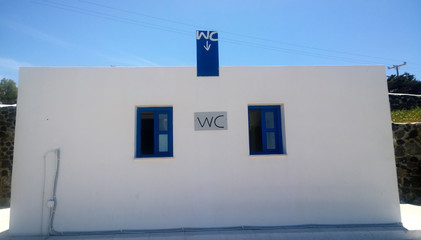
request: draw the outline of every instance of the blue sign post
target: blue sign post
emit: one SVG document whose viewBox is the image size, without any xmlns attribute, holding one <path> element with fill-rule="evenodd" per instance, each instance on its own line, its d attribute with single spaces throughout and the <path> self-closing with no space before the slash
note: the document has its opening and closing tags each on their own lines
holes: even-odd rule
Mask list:
<svg viewBox="0 0 421 240">
<path fill-rule="evenodd" d="M 219 67 L 218 44 L 218 33 L 215 31 L 200 31 L 196 31 L 197 55 L 197 76 L 207 77 L 212 76 L 219 76 Z"/>
</svg>

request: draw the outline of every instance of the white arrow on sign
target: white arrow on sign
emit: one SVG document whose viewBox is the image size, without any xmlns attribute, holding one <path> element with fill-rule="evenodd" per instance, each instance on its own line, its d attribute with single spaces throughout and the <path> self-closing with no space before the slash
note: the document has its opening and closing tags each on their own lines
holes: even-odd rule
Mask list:
<svg viewBox="0 0 421 240">
<path fill-rule="evenodd" d="M 204 45 L 204 48 L 207 50 L 205 51 L 209 51 L 211 46 L 212 45 L 207 42 L 209 41 L 206 41 L 206 45 Z"/>
</svg>

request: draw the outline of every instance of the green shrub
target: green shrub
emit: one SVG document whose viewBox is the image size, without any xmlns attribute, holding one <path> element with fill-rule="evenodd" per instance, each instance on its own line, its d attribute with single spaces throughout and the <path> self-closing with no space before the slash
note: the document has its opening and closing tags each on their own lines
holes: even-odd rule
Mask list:
<svg viewBox="0 0 421 240">
<path fill-rule="evenodd" d="M 395 110 L 391 112 L 392 117 L 392 121 L 396 123 L 400 123 L 417 122 L 421 122 L 421 108 L 412 108 L 414 109 L 404 110 Z"/>
</svg>

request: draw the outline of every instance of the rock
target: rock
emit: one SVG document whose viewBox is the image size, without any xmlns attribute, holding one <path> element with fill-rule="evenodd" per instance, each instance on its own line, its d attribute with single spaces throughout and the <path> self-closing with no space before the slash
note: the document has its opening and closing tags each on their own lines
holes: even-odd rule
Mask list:
<svg viewBox="0 0 421 240">
<path fill-rule="evenodd" d="M 413 142 L 415 141 L 411 141 L 405 144 L 404 145 L 406 152 L 411 155 L 420 154 L 421 154 L 421 148 L 419 144 L 420 143 Z"/>
</svg>

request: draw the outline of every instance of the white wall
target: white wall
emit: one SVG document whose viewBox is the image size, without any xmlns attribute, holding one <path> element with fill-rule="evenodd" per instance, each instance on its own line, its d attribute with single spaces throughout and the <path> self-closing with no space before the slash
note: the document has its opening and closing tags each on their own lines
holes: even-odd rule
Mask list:
<svg viewBox="0 0 421 240">
<path fill-rule="evenodd" d="M 10 234 L 23 235 L 46 233 L 49 211 L 44 202 L 51 197 L 54 166 L 54 153 L 46 156 L 44 185 L 44 154 L 50 150 L 61 148 L 61 163 L 57 194 L 58 204 L 54 227 L 58 231 L 79 231 L 192 227 L 221 227 L 247 225 L 262 226 L 309 224 L 400 223 L 399 204 L 385 72 L 384 66 L 335 66 L 323 67 L 296 66 L 292 67 L 220 67 L 220 77 L 197 78 L 195 67 L 129 68 L 124 67 L 98 68 L 21 68 L 20 73 L 10 227 Z M 174 144 L 174 158 L 134 160 L 135 140 L 136 106 L 173 106 Z M 249 156 L 247 108 L 248 104 L 273 104 L 284 104 L 285 135 L 287 155 L 265 156 Z M 194 131 L 194 112 L 226 111 L 228 115 L 228 131 Z"/>
</svg>

